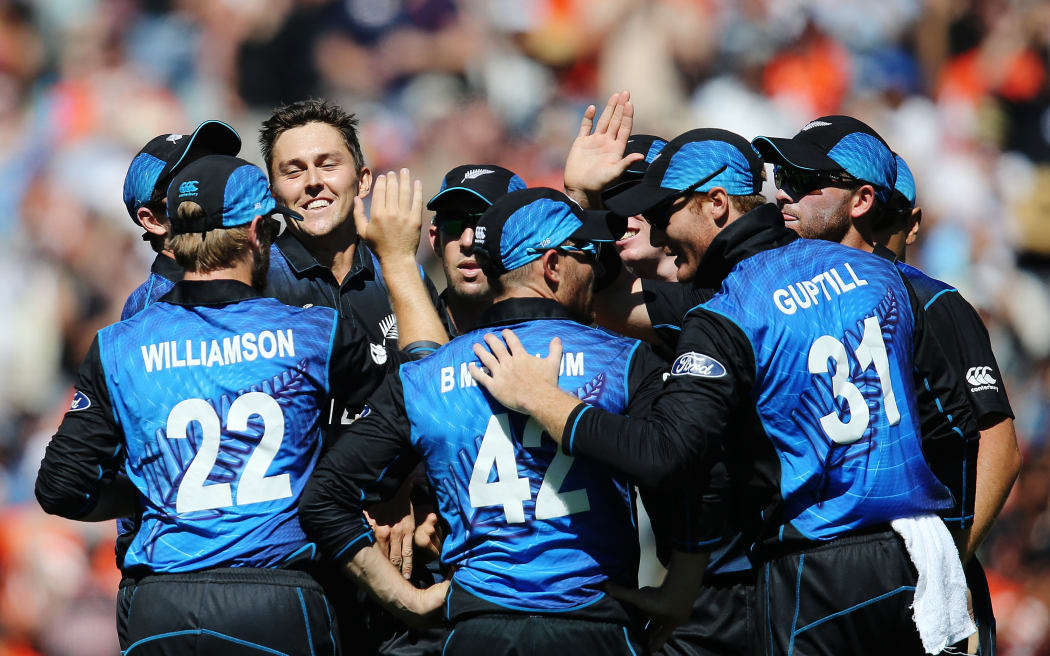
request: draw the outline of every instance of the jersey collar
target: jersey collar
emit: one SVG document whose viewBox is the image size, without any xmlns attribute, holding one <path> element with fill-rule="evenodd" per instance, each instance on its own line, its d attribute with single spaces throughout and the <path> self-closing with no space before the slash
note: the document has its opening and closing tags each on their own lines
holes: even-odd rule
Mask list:
<svg viewBox="0 0 1050 656">
<path fill-rule="evenodd" d="M 276 239 L 274 243 L 285 259 L 298 275 L 315 268 L 328 271 L 327 267 L 319 263 L 302 242 L 295 237 L 290 231 L 286 230 Z M 345 282 L 355 278 L 366 272 L 370 278 L 375 278 L 372 255 L 363 241 L 359 239 L 355 248 L 352 265 Z"/>
<path fill-rule="evenodd" d="M 260 297 L 260 293 L 250 286 L 238 281 L 226 279 L 195 281 L 182 280 L 177 282 L 171 290 L 158 301 L 179 305 L 216 305 L 232 303 Z"/>
<path fill-rule="evenodd" d="M 557 319 L 575 321 L 569 312 L 560 304 L 556 301 L 544 298 L 512 298 L 495 303 L 483 312 L 475 329 L 519 323 L 526 321 L 546 319 Z"/>
<path fill-rule="evenodd" d="M 775 204 L 767 203 L 740 217 L 725 228 L 714 238 L 700 262 L 698 270 L 693 282 L 694 286 L 719 289 L 722 282 L 737 263 L 760 252 L 784 246 L 798 238 L 797 233 L 785 227 L 782 214 Z"/>
<path fill-rule="evenodd" d="M 163 278 L 170 281 L 175 282 L 182 280 L 184 274 L 184 270 L 174 259 L 159 252 L 151 266 L 151 273 L 158 275 Z"/>
</svg>

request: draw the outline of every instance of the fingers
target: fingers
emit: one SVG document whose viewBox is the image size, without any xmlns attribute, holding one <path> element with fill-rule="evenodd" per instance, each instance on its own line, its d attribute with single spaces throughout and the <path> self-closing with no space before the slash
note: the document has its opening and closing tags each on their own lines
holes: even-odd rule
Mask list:
<svg viewBox="0 0 1050 656">
<path fill-rule="evenodd" d="M 390 527 L 385 525 L 374 525 L 373 528 L 376 540 L 376 545 L 384 556 L 385 557 L 390 558 Z"/>
<path fill-rule="evenodd" d="M 369 221 L 365 212 L 363 199 L 360 197 L 355 197 L 354 201 L 353 218 L 357 233 L 359 235 L 363 237 L 366 235 Z"/>
<path fill-rule="evenodd" d="M 483 345 L 479 343 L 475 343 L 473 346 L 474 353 L 479 359 L 484 367 L 491 371 L 493 367 L 498 366 L 498 360 L 496 356 L 492 354 L 489 350 L 485 349 Z"/>
<path fill-rule="evenodd" d="M 631 134 L 633 127 L 633 120 L 634 108 L 632 103 L 628 102 L 624 106 L 620 123 L 617 131 L 614 135 L 616 141 L 625 145 Z"/>
<path fill-rule="evenodd" d="M 527 353 L 513 330 L 505 329 L 500 333 L 509 348 L 509 351 L 512 356 L 516 356 L 523 353 L 527 355 Z"/>
<path fill-rule="evenodd" d="M 594 129 L 594 133 L 605 133 L 607 130 L 617 105 L 620 101 L 620 93 L 614 93 L 609 99 Z"/>
<path fill-rule="evenodd" d="M 560 365 L 563 350 L 562 343 L 559 337 L 553 337 L 549 345 L 549 353 L 546 359 L 555 361 Z"/>
<path fill-rule="evenodd" d="M 421 180 L 415 180 L 412 187 L 412 193 L 411 216 L 415 219 L 415 223 L 421 227 L 422 222 L 423 202 L 423 188 Z"/>
<path fill-rule="evenodd" d="M 483 337 L 486 344 L 498 362 L 511 357 L 504 342 L 495 335 L 487 332 Z"/>
<path fill-rule="evenodd" d="M 403 558 L 402 560 L 401 571 L 405 579 L 410 579 L 413 568 L 414 540 L 415 531 L 414 530 L 406 530 L 401 541 L 400 548 Z"/>
<path fill-rule="evenodd" d="M 593 126 L 593 120 L 596 113 L 596 109 L 595 105 L 589 105 L 585 110 L 578 133 L 577 138 L 589 136 L 590 133 Z"/>
<path fill-rule="evenodd" d="M 607 128 L 606 132 L 614 138 L 618 137 L 623 119 L 625 106 L 625 103 L 618 103 L 615 107 Z"/>
<path fill-rule="evenodd" d="M 409 169 L 403 167 L 400 171 L 398 190 L 398 203 L 399 213 L 402 213 L 410 209 L 411 199 L 412 199 L 413 187 L 411 183 Z"/>
<path fill-rule="evenodd" d="M 386 183 L 387 183 L 385 196 L 386 200 L 385 208 L 389 211 L 397 207 L 399 187 L 397 177 L 393 171 L 389 171 L 386 175 Z"/>
<path fill-rule="evenodd" d="M 620 160 L 616 165 L 617 177 L 623 174 L 632 163 L 645 159 L 645 155 L 641 153 L 631 153 Z"/>
<path fill-rule="evenodd" d="M 372 198 L 371 205 L 371 213 L 373 216 L 378 215 L 382 215 L 385 211 L 387 204 L 386 194 L 387 192 L 387 177 L 381 174 L 376 177 L 371 193 Z"/>
</svg>

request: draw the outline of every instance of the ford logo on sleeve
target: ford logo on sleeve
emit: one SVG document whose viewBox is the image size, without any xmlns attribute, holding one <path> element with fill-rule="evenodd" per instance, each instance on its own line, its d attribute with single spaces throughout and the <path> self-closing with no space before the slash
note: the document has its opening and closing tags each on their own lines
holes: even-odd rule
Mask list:
<svg viewBox="0 0 1050 656">
<path fill-rule="evenodd" d="M 689 375 L 698 377 L 717 378 L 725 376 L 727 371 L 724 365 L 709 356 L 694 352 L 687 352 L 677 357 L 672 366 L 670 374 L 676 376 Z"/>
<path fill-rule="evenodd" d="M 77 411 L 86 409 L 91 406 L 91 401 L 82 391 L 77 390 L 72 399 L 70 406 L 69 411 Z"/>
</svg>

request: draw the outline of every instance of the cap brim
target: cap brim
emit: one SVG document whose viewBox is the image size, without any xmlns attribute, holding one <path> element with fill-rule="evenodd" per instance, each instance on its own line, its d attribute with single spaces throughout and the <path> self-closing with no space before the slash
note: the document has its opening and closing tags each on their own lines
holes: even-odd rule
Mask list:
<svg viewBox="0 0 1050 656">
<path fill-rule="evenodd" d="M 571 234 L 570 238 L 583 241 L 600 242 L 614 242 L 620 239 L 626 230 L 626 218 L 612 212 L 599 210 L 584 210 L 583 223 L 578 229 Z"/>
<path fill-rule="evenodd" d="M 269 213 L 269 215 L 277 214 L 281 214 L 291 219 L 302 222 L 304 218 L 299 214 L 283 205 L 275 204 L 274 208 Z"/>
<path fill-rule="evenodd" d="M 629 186 L 622 192 L 608 198 L 605 202 L 606 207 L 615 214 L 624 217 L 639 215 L 661 204 L 676 195 L 682 193 L 680 190 L 646 185 L 644 181 Z"/>
<path fill-rule="evenodd" d="M 829 157 L 817 146 L 808 142 L 790 138 L 757 137 L 752 143 L 766 161 L 775 164 L 787 165 L 797 169 L 819 171 L 829 171 L 842 170 L 842 166 Z"/>
<path fill-rule="evenodd" d="M 464 187 L 450 187 L 443 190 L 430 199 L 426 206 L 427 210 L 438 212 L 454 210 L 472 213 L 483 212 L 493 203 L 477 191 Z"/>
</svg>

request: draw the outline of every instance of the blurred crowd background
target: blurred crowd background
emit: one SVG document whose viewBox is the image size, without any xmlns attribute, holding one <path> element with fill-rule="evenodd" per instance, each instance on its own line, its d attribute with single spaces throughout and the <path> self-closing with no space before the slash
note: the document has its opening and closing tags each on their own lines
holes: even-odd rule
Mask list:
<svg viewBox="0 0 1050 656">
<path fill-rule="evenodd" d="M 0 335 L 0 656 L 115 654 L 114 602 L 113 523 L 79 524 L 45 516 L 33 500 L 33 483 L 44 448 L 69 404 L 72 376 L 98 328 L 117 319 L 126 294 L 145 278 L 152 254 L 121 204 L 122 180 L 132 156 L 149 138 L 164 132 L 189 132 L 206 117 L 235 125 L 244 140 L 242 156 L 258 163 L 257 127 L 275 105 L 312 96 L 333 98 L 361 118 L 365 157 L 374 172 L 407 165 L 433 195 L 446 169 L 465 163 L 497 163 L 518 172 L 530 185 L 560 186 L 563 160 L 587 103 L 603 104 L 611 91 L 631 89 L 638 131 L 671 137 L 691 127 L 720 126 L 745 135 L 789 136 L 821 114 L 850 113 L 872 124 L 912 166 L 924 212 L 921 241 L 910 257 L 932 275 L 957 285 L 984 316 L 1013 403 L 1024 459 L 1022 474 L 982 554 L 991 580 L 1002 655 L 1050 654 L 1050 67 L 1050 3 L 1038 0 L 136 0 L 0 0 Z M 435 273 L 432 255 L 421 251 L 421 260 Z"/>
</svg>

